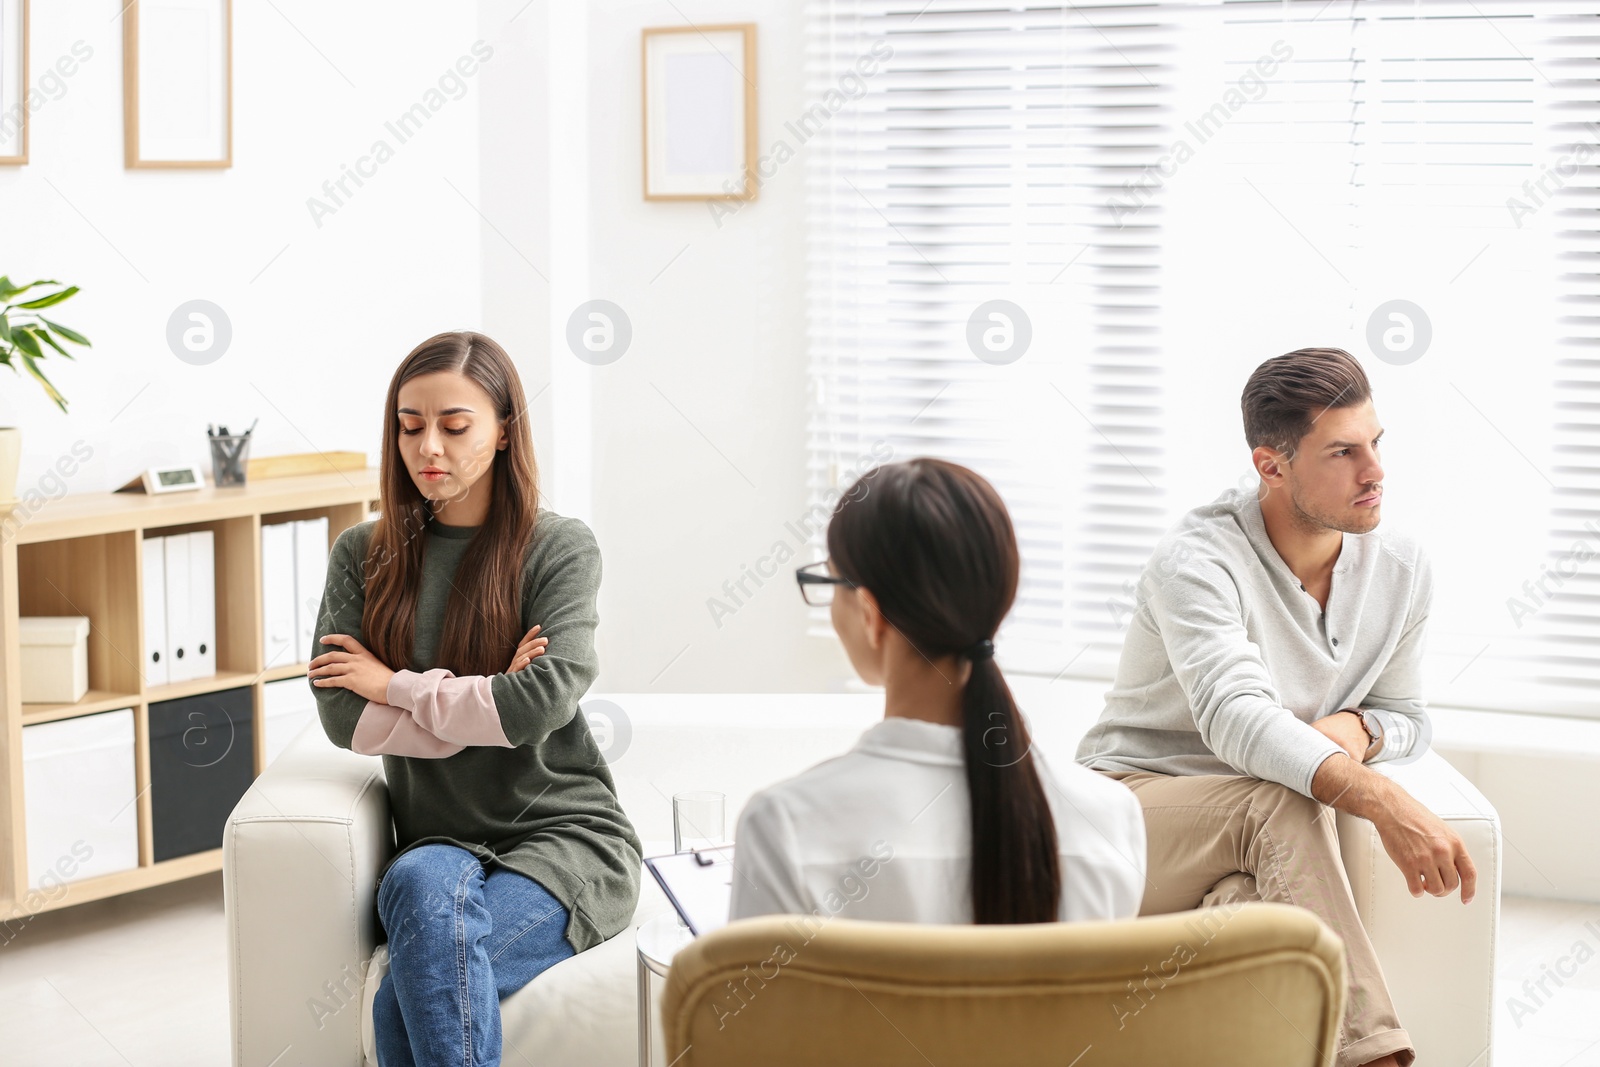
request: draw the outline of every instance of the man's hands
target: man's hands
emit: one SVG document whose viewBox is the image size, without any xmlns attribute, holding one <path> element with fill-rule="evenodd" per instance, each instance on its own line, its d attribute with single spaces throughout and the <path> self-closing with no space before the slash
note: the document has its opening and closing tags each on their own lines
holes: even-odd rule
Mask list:
<svg viewBox="0 0 1600 1067">
<path fill-rule="evenodd" d="M 1364 762 L 1365 753 L 1370 743 L 1369 737 L 1358 715 L 1346 713 L 1342 710 L 1311 722 L 1312 727 L 1331 739 L 1358 763 Z"/>
<path fill-rule="evenodd" d="M 1460 886 L 1462 903 L 1469 903 L 1475 894 L 1476 869 L 1460 837 L 1435 815 L 1388 778 L 1352 760 L 1333 754 L 1321 762 L 1312 781 L 1312 796 L 1323 803 L 1373 822 L 1388 855 L 1405 877 L 1414 898 L 1425 892 L 1444 897 Z"/>
<path fill-rule="evenodd" d="M 323 645 L 337 645 L 338 649 L 325 652 L 313 659 L 308 666 L 308 675 L 316 686 L 346 688 L 371 701 L 387 704 L 387 686 L 395 673 L 350 635 L 329 634 L 320 639 Z"/>
<path fill-rule="evenodd" d="M 1447 896 L 1460 885 L 1462 904 L 1469 903 L 1475 894 L 1476 870 L 1460 837 L 1433 813 L 1397 787 L 1393 806 L 1372 820 L 1390 858 L 1405 876 L 1412 895 L 1417 898 L 1425 890 L 1435 896 Z"/>
</svg>

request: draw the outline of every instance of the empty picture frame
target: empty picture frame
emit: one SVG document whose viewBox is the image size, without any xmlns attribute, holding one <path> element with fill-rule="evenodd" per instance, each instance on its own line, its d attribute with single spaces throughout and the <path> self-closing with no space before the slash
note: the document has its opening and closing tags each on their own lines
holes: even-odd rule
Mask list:
<svg viewBox="0 0 1600 1067">
<path fill-rule="evenodd" d="M 222 168 L 231 167 L 231 0 L 131 0 L 124 12 L 124 89 L 125 163 L 128 168 Z"/>
<path fill-rule="evenodd" d="M 643 29 L 642 34 L 643 155 L 644 199 L 649 200 L 754 200 L 759 186 L 755 180 L 757 95 L 754 23 Z"/>
<path fill-rule="evenodd" d="M 18 165 L 27 163 L 28 141 L 28 0 L 0 0 L 0 165 Z"/>
</svg>

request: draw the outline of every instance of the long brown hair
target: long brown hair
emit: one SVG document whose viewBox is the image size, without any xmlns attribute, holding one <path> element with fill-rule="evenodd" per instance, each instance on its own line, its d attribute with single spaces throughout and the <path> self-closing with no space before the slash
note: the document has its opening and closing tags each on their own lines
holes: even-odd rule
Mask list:
<svg viewBox="0 0 1600 1067">
<path fill-rule="evenodd" d="M 534 533 L 538 505 L 537 472 L 522 385 L 510 357 L 495 341 L 477 332 L 461 331 L 440 333 L 419 344 L 394 372 L 386 397 L 380 478 L 381 510 L 368 546 L 362 626 L 366 646 L 380 661 L 397 669 L 412 664 L 416 609 L 430 505 L 416 485 L 399 452 L 397 406 L 400 387 L 415 376 L 444 371 L 463 374 L 490 395 L 507 438 L 507 447 L 491 454 L 492 497 L 487 517 L 469 544 L 452 583 L 435 663 L 460 675 L 493 675 L 504 670 L 521 636 L 522 575 L 527 551 Z"/>
<path fill-rule="evenodd" d="M 937 459 L 919 458 L 880 466 L 864 474 L 838 501 L 827 532 L 827 550 L 837 574 L 872 592 L 885 619 L 926 658 L 964 653 L 992 638 L 1016 597 L 1020 557 L 1010 516 L 992 484 L 968 468 Z M 1061 881 L 1054 820 L 1031 750 L 1031 739 L 1006 682 L 992 655 L 975 657 L 963 694 L 963 740 L 972 825 L 972 899 L 976 924 L 1047 922 L 1058 918 Z"/>
</svg>

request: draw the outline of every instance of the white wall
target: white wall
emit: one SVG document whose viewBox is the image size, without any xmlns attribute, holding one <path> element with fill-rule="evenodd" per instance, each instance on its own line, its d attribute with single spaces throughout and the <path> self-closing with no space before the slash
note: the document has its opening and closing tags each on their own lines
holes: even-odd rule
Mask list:
<svg viewBox="0 0 1600 1067">
<path fill-rule="evenodd" d="M 206 423 L 223 422 L 236 432 L 259 416 L 251 454 L 360 449 L 376 462 L 384 392 L 395 366 L 416 343 L 438 330 L 480 324 L 480 219 L 444 179 L 475 198 L 478 185 L 478 110 L 484 79 L 475 74 L 403 144 L 384 125 L 420 100 L 480 36 L 472 7 L 422 2 L 330 6 L 303 0 L 234 4 L 234 166 L 222 171 L 131 171 L 123 166 L 121 3 L 33 3 L 30 56 L 36 81 L 79 41 L 93 53 L 31 118 L 31 164 L 0 168 L 0 196 L 7 206 L 0 270 L 16 280 L 49 277 L 80 285 L 83 291 L 51 314 L 95 342 L 74 361 L 48 359 L 45 371 L 70 402 L 64 416 L 30 378 L 0 378 L 0 424 L 23 428 L 19 497 L 80 437 L 95 453 L 67 488 L 74 493 L 110 489 L 152 464 L 209 463 Z M 178 305 L 196 297 L 219 304 L 233 323 L 232 346 L 216 363 L 196 367 L 176 359 L 166 343 L 167 318 Z M 316 224 L 306 202 L 351 167 L 381 138 L 395 153 Z"/>
<path fill-rule="evenodd" d="M 59 278 L 84 288 L 55 316 L 96 341 L 75 363 L 55 357 L 44 365 L 71 405 L 64 417 L 31 380 L 18 379 L 0 395 L 0 424 L 23 428 L 20 496 L 81 438 L 95 453 L 66 486 L 71 493 L 110 490 L 150 464 L 207 463 L 206 423 L 240 429 L 259 415 L 252 455 L 354 448 L 378 461 L 384 388 L 398 361 L 421 339 L 444 328 L 482 327 L 513 353 L 530 397 L 529 417 L 550 506 L 590 520 L 604 548 L 600 688 L 615 690 L 806 690 L 839 688 L 852 673 L 833 641 L 804 637 L 804 609 L 785 566 L 718 627 L 706 603 L 775 543 L 805 510 L 803 153 L 719 226 L 705 203 L 644 203 L 641 189 L 640 28 L 753 20 L 758 24 L 759 143 L 766 150 L 800 107 L 803 56 L 800 5 L 563 0 L 585 9 L 574 35 L 572 8 L 552 9 L 548 0 L 339 5 L 235 3 L 234 167 L 221 171 L 129 171 L 123 167 L 121 26 L 116 3 L 88 15 L 62 4 L 34 4 L 31 40 L 35 80 L 80 41 L 93 53 L 31 119 L 31 164 L 0 168 L 0 193 L 9 205 L 0 274 Z M 558 342 L 578 293 L 618 302 L 633 321 L 632 349 L 616 364 L 590 369 Z M 233 324 L 231 349 L 215 363 L 193 367 L 168 350 L 166 324 L 177 305 L 199 297 L 221 305 Z M 385 126 L 418 101 L 481 38 L 494 52 L 411 140 L 401 144 Z M 337 205 L 322 188 L 370 152 L 381 137 L 395 153 Z M 311 197 L 337 209 L 315 220 Z"/>
<path fill-rule="evenodd" d="M 486 0 L 479 4 L 478 34 L 496 47 L 495 59 L 482 72 L 478 138 L 481 149 L 478 192 L 482 327 L 514 357 L 530 402 L 528 416 L 544 494 L 550 493 L 555 450 L 552 428 L 554 410 L 548 337 L 551 261 L 549 235 L 549 86 L 548 5 L 545 0 Z"/>
<path fill-rule="evenodd" d="M 587 295 L 620 304 L 633 324 L 632 346 L 618 362 L 586 370 L 592 384 L 592 434 L 585 443 L 592 451 L 590 515 L 604 552 L 600 642 L 602 690 L 797 691 L 840 688 L 852 674 L 835 641 L 804 637 L 804 609 L 787 566 L 759 587 L 746 580 L 751 597 L 718 627 L 706 602 L 787 534 L 783 526 L 805 512 L 804 150 L 762 186 L 759 198 L 718 223 L 705 203 L 645 202 L 641 185 L 640 29 L 649 26 L 755 21 L 758 27 L 759 144 L 766 151 L 801 107 L 803 46 L 801 4 L 682 3 L 587 0 L 582 85 L 556 77 L 542 95 L 532 83 L 485 97 L 484 127 L 513 142 L 500 153 L 485 132 L 483 195 L 494 224 L 524 250 L 545 248 L 538 217 L 518 200 L 541 188 L 551 167 L 587 167 Z M 558 333 L 573 307 L 539 305 L 549 290 L 495 235 L 484 237 L 485 322 L 533 338 Z M 559 106 L 587 107 L 585 158 L 528 159 L 517 132 L 541 130 L 550 98 Z M 537 68 L 544 48 L 556 52 L 565 42 L 514 37 L 519 52 L 495 76 Z M 483 6 L 485 27 L 515 13 L 521 0 Z M 552 374 L 571 369 L 577 357 L 551 343 Z M 517 22 L 544 25 L 545 0 L 538 0 Z M 558 244 L 548 252 L 557 265 L 583 259 Z M 540 404 L 533 410 L 536 432 L 554 413 Z"/>
</svg>

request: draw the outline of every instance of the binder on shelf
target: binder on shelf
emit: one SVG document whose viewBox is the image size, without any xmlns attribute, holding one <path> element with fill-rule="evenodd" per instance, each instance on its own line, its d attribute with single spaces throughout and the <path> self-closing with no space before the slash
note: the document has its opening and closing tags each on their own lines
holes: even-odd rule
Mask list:
<svg viewBox="0 0 1600 1067">
<path fill-rule="evenodd" d="M 296 595 L 293 527 L 290 523 L 261 525 L 262 552 L 263 666 L 268 669 L 296 662 L 300 655 L 294 651 L 297 629 L 295 606 Z"/>
<path fill-rule="evenodd" d="M 143 672 L 146 686 L 166 685 L 170 680 L 168 667 L 170 656 L 167 650 L 165 556 L 164 539 L 159 537 L 144 538 L 142 545 L 143 569 L 142 588 L 144 655 Z"/>
<path fill-rule="evenodd" d="M 181 682 L 197 677 L 193 650 L 194 606 L 191 586 L 190 541 L 186 535 L 171 535 L 161 538 L 165 552 L 167 646 L 169 651 L 168 682 Z"/>
<path fill-rule="evenodd" d="M 324 517 L 294 521 L 296 649 L 290 662 L 308 661 L 312 656 L 316 621 L 325 586 L 329 552 L 329 519 Z"/>
<path fill-rule="evenodd" d="M 214 533 L 210 530 L 201 530 L 182 535 L 189 539 L 190 594 L 192 607 L 191 624 L 191 677 L 204 677 L 216 674 L 216 621 Z"/>
</svg>

